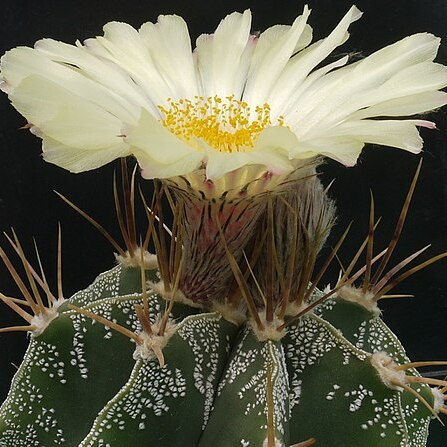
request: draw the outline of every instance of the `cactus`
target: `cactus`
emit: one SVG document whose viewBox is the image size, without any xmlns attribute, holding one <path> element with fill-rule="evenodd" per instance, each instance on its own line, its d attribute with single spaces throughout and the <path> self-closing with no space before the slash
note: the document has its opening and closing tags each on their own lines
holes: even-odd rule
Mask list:
<svg viewBox="0 0 447 447">
<path fill-rule="evenodd" d="M 348 264 L 340 261 L 339 251 L 350 230 L 349 226 L 324 258 L 322 250 L 336 221 L 336 204 L 318 177 L 318 167 L 326 156 L 349 166 L 354 165 L 365 143 L 378 143 L 417 153 L 423 149 L 417 126 L 435 129 L 435 124 L 427 120 L 398 118 L 427 112 L 446 104 L 447 70 L 433 62 L 441 40 L 426 32 L 412 35 L 349 65 L 347 56 L 325 65 L 323 60 L 349 37 L 348 27 L 363 15 L 353 5 L 328 37 L 313 44 L 307 4 L 291 26 L 275 26 L 260 34 L 250 34 L 251 12 L 233 13 L 223 19 L 213 35 L 200 36 L 193 55 L 186 23 L 178 16 L 160 16 L 156 24 L 146 23 L 138 31 L 122 22 L 107 23 L 104 35 L 73 46 L 49 39 L 37 42 L 34 48 L 18 47 L 1 58 L 0 87 L 27 121 L 26 127 L 42 139 L 44 160 L 74 172 L 88 171 L 120 158 L 121 182 L 114 176 L 113 191 L 116 213 L 124 244 L 117 242 L 99 222 L 59 193 L 59 197 L 96 227 L 114 248 L 117 264 L 68 300 L 63 294 L 61 228 L 58 235 L 57 293 L 52 292 L 36 248 L 37 267 L 26 254 L 15 231 L 5 237 L 21 263 L 22 276 L 9 253 L 0 247 L 0 257 L 19 288 L 19 298 L 0 294 L 0 300 L 25 320 L 24 325 L 0 328 L 0 333 L 16 331 L 28 333 L 29 346 L 0 411 L 0 447 L 123 447 L 127 446 L 256 447 L 344 447 L 348 446 L 423 447 L 427 442 L 429 422 L 446 414 L 447 381 L 423 376 L 417 369 L 447 363 L 443 361 L 411 362 L 398 339 L 381 319 L 380 299 L 395 297 L 390 291 L 410 275 L 447 256 L 446 252 L 409 267 L 425 248 L 388 267 L 403 227 L 421 166 L 416 171 L 388 248 L 376 254 L 374 244 L 377 225 L 372 195 L 367 236 Z M 343 266 L 333 286 L 322 283 L 336 257 Z M 139 187 L 140 177 L 154 180 L 151 200 Z M 136 205 L 144 208 L 146 223 L 137 222 Z M 131 171 L 127 159 L 131 155 L 137 162 Z"/>
<path fill-rule="evenodd" d="M 125 221 L 115 186 L 116 205 L 128 251 L 121 249 L 117 255 L 118 265 L 97 277 L 93 284 L 66 300 L 52 295 L 43 274 L 37 274 L 26 257 L 15 232 L 9 240 L 23 263 L 30 286 L 29 290 L 2 248 L 0 254 L 19 285 L 25 298 L 42 312 L 29 320 L 30 344 L 0 411 L 0 446 L 77 446 L 81 447 L 142 445 L 239 446 L 325 446 L 368 445 L 425 447 L 430 420 L 446 410 L 443 402 L 446 382 L 423 378 L 415 368 L 426 364 L 410 363 L 400 342 L 383 321 L 376 301 L 401 279 L 391 280 L 419 252 L 403 261 L 388 274 L 380 275 L 381 264 L 372 276 L 374 262 L 387 262 L 401 230 L 417 177 L 415 176 L 389 249 L 373 258 L 372 243 L 375 229 L 372 205 L 369 234 L 352 261 L 366 248 L 366 266 L 353 274 L 353 261 L 333 288 L 317 289 L 317 283 L 347 235 L 346 230 L 318 272 L 313 255 L 320 250 L 334 221 L 334 205 L 317 179 L 309 178 L 281 196 L 269 199 L 256 221 L 258 242 L 243 234 L 247 254 L 229 245 L 231 224 L 224 229 L 217 217 L 211 227 L 225 256 L 215 262 L 232 272 L 227 299 L 210 302 L 189 301 L 179 289 L 188 242 L 186 238 L 185 204 L 174 205 L 175 216 L 170 241 L 166 239 L 163 216 L 146 205 L 148 224 L 144 245 L 137 247 L 133 216 Z M 155 209 L 161 209 L 162 190 L 155 188 Z M 19 300 L 2 296 L 4 302 L 17 311 Z M 446 255 L 442 254 L 406 272 L 405 276 Z M 157 257 L 146 252 L 150 238 L 157 250 Z M 81 212 L 109 238 L 108 234 L 96 221 Z M 48 304 L 44 307 L 39 288 L 47 294 Z M 364 275 L 362 289 L 353 284 Z M 125 174 L 127 192 L 134 190 Z M 292 206 L 295 210 L 292 218 L 286 209 Z M 291 228 L 285 240 L 283 226 Z M 127 200 L 134 200 L 131 194 L 123 194 Z M 135 209 L 131 201 L 125 207 Z M 313 214 L 307 211 L 315 203 Z"/>
</svg>

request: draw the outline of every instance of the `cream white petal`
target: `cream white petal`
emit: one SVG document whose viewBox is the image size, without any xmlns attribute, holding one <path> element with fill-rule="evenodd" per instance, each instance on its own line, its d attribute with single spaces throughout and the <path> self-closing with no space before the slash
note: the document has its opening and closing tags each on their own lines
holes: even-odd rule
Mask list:
<svg viewBox="0 0 447 447">
<path fill-rule="evenodd" d="M 10 99 L 18 111 L 31 123 L 39 128 L 41 133 L 68 146 L 89 150 L 101 149 L 114 146 L 122 142 L 120 135 L 122 121 L 92 102 L 89 102 L 41 76 L 29 76 L 18 85 L 10 95 Z"/>
<path fill-rule="evenodd" d="M 310 91 L 313 87 L 321 78 L 326 77 L 328 81 L 330 78 L 325 75 L 335 69 L 345 66 L 349 60 L 349 56 L 345 56 L 337 60 L 314 71 L 306 77 L 306 78 L 290 95 L 285 102 L 283 95 L 274 96 L 273 93 L 269 99 L 269 102 L 274 112 L 273 116 L 287 116 L 291 121 L 300 97 Z M 334 73 L 339 77 L 342 70 L 338 70 Z"/>
<path fill-rule="evenodd" d="M 421 126 L 433 128 L 434 124 L 428 121 L 416 120 L 361 120 L 359 121 L 349 121 L 327 131 L 325 136 L 347 137 L 351 137 L 367 143 L 377 144 L 399 148 L 415 153 L 420 153 L 423 143 L 416 126 Z"/>
<path fill-rule="evenodd" d="M 172 134 L 165 128 L 150 114 L 147 111 L 143 110 L 138 126 L 128 131 L 125 141 L 131 146 L 132 153 L 136 157 L 140 167 L 142 176 L 147 179 L 158 178 L 165 178 L 187 174 L 194 171 L 200 167 L 205 156 L 205 154 L 191 148 Z"/>
<path fill-rule="evenodd" d="M 279 175 L 294 170 L 294 165 L 291 160 L 298 144 L 295 134 L 285 127 L 277 126 L 265 128 L 259 135 L 255 141 L 253 149 L 246 152 L 235 152 L 231 153 L 223 152 L 218 152 L 208 146 L 207 151 L 207 163 L 206 172 L 207 178 L 212 180 L 220 178 L 228 172 L 235 170 L 246 165 L 258 165 L 265 166 L 267 170 L 275 175 Z"/>
<path fill-rule="evenodd" d="M 257 70 L 262 63 L 266 56 L 276 48 L 281 45 L 282 42 L 287 40 L 287 35 L 289 35 L 293 26 L 277 24 L 268 28 L 259 35 L 256 39 L 256 50 L 254 53 L 250 68 L 250 74 Z M 293 49 L 292 54 L 298 51 L 303 47 L 307 46 L 310 42 L 312 37 L 312 31 L 310 27 L 306 22 L 310 14 L 310 10 L 307 5 L 304 8 L 302 16 L 300 16 L 294 21 L 302 23 L 303 28 L 302 33 L 297 39 L 295 47 Z"/>
<path fill-rule="evenodd" d="M 191 164 L 197 167 L 203 158 L 204 154 L 194 149 L 178 138 L 168 130 L 157 120 L 149 113 L 145 110 L 142 110 L 140 121 L 137 126 L 128 130 L 124 129 L 126 136 L 124 139 L 128 144 L 139 151 L 139 153 L 145 153 L 152 160 L 162 165 L 166 165 L 187 157 L 191 158 Z"/>
<path fill-rule="evenodd" d="M 213 74 L 213 67 L 212 63 L 213 57 L 213 36 L 210 34 L 201 34 L 196 40 L 196 47 L 194 51 L 193 56 L 195 62 L 196 70 L 199 82 L 200 95 L 207 96 L 207 90 L 211 91 L 214 85 Z"/>
<path fill-rule="evenodd" d="M 186 22 L 181 17 L 174 15 L 161 15 L 155 24 L 148 22 L 142 25 L 139 31 L 140 36 L 148 49 L 154 61 L 159 69 L 165 77 L 169 78 L 169 84 L 175 87 L 178 96 L 189 98 L 199 94 L 199 90 L 197 82 L 196 71 L 192 55 L 191 42 Z"/>
<path fill-rule="evenodd" d="M 248 71 L 250 66 L 253 54 L 256 47 L 256 37 L 252 35 L 250 37 L 246 47 L 244 51 L 241 55 L 239 64 L 239 71 L 235 74 L 234 85 L 235 85 L 234 96 L 237 98 L 242 98 L 244 89 L 246 84 Z"/>
<path fill-rule="evenodd" d="M 413 95 L 424 92 L 437 90 L 447 86 L 447 67 L 433 62 L 422 62 L 399 71 L 386 82 L 375 90 L 375 97 L 372 90 L 369 95 L 366 99 L 363 94 L 359 100 L 373 104 L 390 99 Z"/>
<path fill-rule="evenodd" d="M 329 36 L 315 43 L 301 52 L 297 54 L 289 60 L 270 95 L 269 101 L 274 101 L 277 106 L 283 108 L 292 107 L 297 98 L 294 94 L 296 90 L 314 68 L 319 64 L 336 48 L 345 42 L 349 35 L 348 30 L 350 25 L 361 17 L 362 12 L 353 5 Z"/>
<path fill-rule="evenodd" d="M 235 83 L 241 80 L 241 74 L 245 77 L 246 73 L 241 73 L 240 68 L 241 59 L 250 41 L 251 18 L 252 19 L 250 10 L 245 10 L 243 14 L 233 13 L 226 17 L 219 25 L 213 35 L 213 75 L 214 84 L 213 89 L 216 94 L 221 97 L 233 94 L 239 98 L 243 85 Z M 245 65 L 246 71 L 249 67 Z"/>
<path fill-rule="evenodd" d="M 381 102 L 375 105 L 358 111 L 349 116 L 349 120 L 358 120 L 366 118 L 384 116 L 392 117 L 393 116 L 410 116 L 416 114 L 422 113 L 427 111 L 434 110 L 447 104 L 447 93 L 440 91 L 430 91 L 422 93 L 396 98 Z"/>
<path fill-rule="evenodd" d="M 232 153 L 218 152 L 212 149 L 209 149 L 206 167 L 206 178 L 212 180 L 217 180 L 226 174 L 244 166 L 249 166 L 254 165 L 265 166 L 267 170 L 275 175 L 279 175 L 285 173 L 290 172 L 294 169 L 294 165 L 292 164 L 281 150 L 277 152 L 273 151 L 265 151 L 259 148 L 249 152 L 240 152 Z"/>
<path fill-rule="evenodd" d="M 423 62 L 402 70 L 397 73 L 386 82 L 380 86 L 374 89 L 369 89 L 352 97 L 351 101 L 336 110 L 324 120 L 324 127 L 329 127 L 334 123 L 344 120 L 348 115 L 357 111 L 363 109 L 368 113 L 369 106 L 373 106 L 379 103 L 394 99 L 398 102 L 406 97 L 436 90 L 447 85 L 447 68 L 442 65 L 429 62 Z M 421 109 L 419 112 L 425 111 L 430 109 Z M 318 132 L 318 128 L 314 128 L 314 132 Z"/>
<path fill-rule="evenodd" d="M 210 147 L 207 153 L 206 172 L 206 178 L 209 180 L 216 180 L 222 177 L 227 173 L 235 170 L 243 166 L 257 164 L 254 162 L 254 158 L 252 154 L 248 152 L 238 152 L 234 153 L 218 152 L 211 148 Z"/>
<path fill-rule="evenodd" d="M 292 26 L 279 24 L 270 27 L 263 31 L 257 39 L 256 37 L 256 55 L 255 53 L 251 66 L 252 70 L 256 69 L 259 63 L 261 63 L 266 54 L 276 45 L 283 39 L 286 34 L 290 33 Z M 312 40 L 313 31 L 310 25 L 306 23 L 302 32 L 296 43 L 292 53 L 295 54 L 310 44 Z M 310 11 L 306 5 L 304 12 L 307 18 L 309 17 Z"/>
<path fill-rule="evenodd" d="M 104 58 L 113 62 L 127 72 L 138 85 L 142 88 L 156 110 L 157 105 L 166 105 L 166 99 L 170 97 L 179 97 L 175 87 L 158 69 L 149 51 L 138 32 L 132 27 L 124 23 L 116 22 L 110 22 L 104 26 L 104 37 L 99 37 L 85 41 L 86 48 L 94 54 Z"/>
<path fill-rule="evenodd" d="M 377 51 L 359 62 L 348 78 L 350 80 L 358 80 L 353 87 L 357 91 L 369 87 L 375 87 L 383 83 L 402 70 L 422 62 L 432 62 L 436 55 L 440 44 L 440 39 L 428 33 L 419 33 L 407 37 Z"/>
<path fill-rule="evenodd" d="M 322 155 L 335 160 L 346 166 L 354 166 L 357 162 L 359 156 L 364 146 L 364 142 L 349 136 L 347 137 L 341 137 L 317 138 L 310 141 L 302 143 L 300 150 L 301 158 L 309 158 L 313 156 Z"/>
<path fill-rule="evenodd" d="M 124 54 L 128 57 L 133 59 L 135 63 L 140 63 L 145 64 L 150 59 L 148 50 L 137 30 L 127 23 L 117 22 L 110 22 L 103 26 L 104 36 L 100 41 L 108 51 L 116 56 L 120 56 Z"/>
<path fill-rule="evenodd" d="M 45 54 L 38 50 L 25 47 L 19 47 L 8 52 L 1 58 L 1 75 L 6 82 L 7 88 L 7 93 L 13 94 L 16 87 L 26 78 L 30 76 L 39 76 L 42 80 L 46 79 L 50 82 L 55 84 L 81 98 L 93 103 L 123 120 L 133 120 L 135 109 L 129 101 L 108 88 L 94 81 L 73 67 L 53 61 Z"/>
<path fill-rule="evenodd" d="M 277 151 L 283 152 L 287 158 L 292 159 L 299 144 L 299 141 L 297 137 L 289 128 L 281 126 L 272 126 L 264 129 L 255 140 L 255 150 L 260 152 Z"/>
<path fill-rule="evenodd" d="M 83 46 L 75 46 L 50 39 L 43 39 L 35 43 L 35 48 L 39 53 L 44 55 L 53 61 L 70 68 L 83 76 L 94 81 L 105 88 L 112 95 L 119 98 L 120 103 L 134 116 L 138 117 L 140 112 L 141 107 L 150 107 L 150 103 L 141 87 L 136 84 L 126 71 L 104 59 L 98 57 L 92 54 Z M 67 80 L 65 77 L 65 85 L 68 89 Z M 91 96 L 86 93 L 88 99 Z M 55 73 L 51 71 L 52 76 Z"/>
<path fill-rule="evenodd" d="M 292 104 L 288 104 L 285 108 L 280 109 L 283 113 L 287 120 L 287 124 L 300 136 L 303 132 L 300 130 L 306 121 L 302 118 L 315 104 L 319 104 L 321 108 L 325 106 L 325 99 L 342 85 L 347 74 L 353 70 L 357 63 L 345 65 L 340 68 L 333 70 L 314 79 L 314 75 L 318 70 L 310 74 L 303 84 L 307 84 L 306 88 L 301 87 L 297 89 L 297 94 L 293 95 L 294 101 Z M 345 60 L 343 59 L 338 61 L 342 64 Z"/>
<path fill-rule="evenodd" d="M 217 95 L 222 97 L 230 95 L 240 96 L 248 67 L 245 56 L 247 46 L 251 45 L 250 39 L 251 16 L 251 12 L 247 10 L 242 14 L 236 12 L 229 15 L 222 20 L 213 35 L 202 35 L 197 39 L 196 46 L 197 65 L 202 83 L 202 92 L 204 96 L 212 96 Z"/>
<path fill-rule="evenodd" d="M 95 150 L 85 150 L 78 148 L 67 146 L 50 138 L 44 138 L 42 145 L 44 159 L 48 162 L 68 170 L 74 173 L 82 172 L 98 168 L 118 158 L 130 155 L 129 146 L 124 143 L 120 143 L 114 146 L 103 149 Z"/>
<path fill-rule="evenodd" d="M 426 33 L 410 36 L 380 50 L 357 63 L 354 68 L 346 71 L 346 75 L 338 81 L 337 88 L 327 92 L 325 97 L 319 97 L 317 101 L 310 96 L 305 100 L 300 100 L 299 109 L 295 117 L 300 121 L 300 136 L 306 135 L 313 127 L 316 134 L 318 128 L 326 127 L 333 123 L 339 122 L 342 118 L 354 112 L 353 105 L 358 95 L 364 95 L 370 92 L 372 96 L 376 90 L 402 70 L 419 63 L 432 60 L 436 54 L 440 39 Z"/>
<path fill-rule="evenodd" d="M 296 43 L 293 53 L 294 54 L 302 50 L 308 46 L 312 41 L 313 37 L 313 31 L 312 27 L 308 24 L 306 23 L 302 32 Z"/>
<path fill-rule="evenodd" d="M 276 41 L 270 45 L 263 44 L 263 33 L 259 38 L 259 40 L 253 55 L 252 62 L 243 96 L 244 100 L 252 104 L 262 104 L 267 100 L 276 81 L 292 55 L 299 40 L 305 29 L 310 10 L 305 6 L 303 14 L 296 19 L 290 29 L 286 32 Z"/>
<path fill-rule="evenodd" d="M 200 165 L 201 160 L 187 155 L 168 163 L 161 163 L 151 157 L 150 153 L 144 150 L 134 149 L 133 154 L 136 158 L 140 167 L 142 177 L 147 179 L 162 178 L 166 178 L 184 175 L 196 171 Z"/>
</svg>

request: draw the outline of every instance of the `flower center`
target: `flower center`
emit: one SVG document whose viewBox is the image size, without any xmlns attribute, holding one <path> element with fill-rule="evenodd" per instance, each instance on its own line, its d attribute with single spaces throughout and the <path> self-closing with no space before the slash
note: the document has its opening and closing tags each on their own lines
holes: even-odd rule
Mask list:
<svg viewBox="0 0 447 447">
<path fill-rule="evenodd" d="M 224 98 L 218 96 L 210 97 L 195 96 L 194 100 L 182 99 L 175 101 L 168 97 L 169 108 L 158 106 L 164 116 L 161 123 L 178 137 L 187 142 L 196 139 L 200 139 L 216 150 L 222 152 L 230 152 L 249 151 L 254 145 L 254 140 L 261 131 L 272 124 L 270 113 L 270 106 L 266 103 L 261 106 L 252 107 L 246 102 L 236 99 L 232 95 Z M 284 125 L 283 117 L 279 116 L 274 125 Z"/>
</svg>

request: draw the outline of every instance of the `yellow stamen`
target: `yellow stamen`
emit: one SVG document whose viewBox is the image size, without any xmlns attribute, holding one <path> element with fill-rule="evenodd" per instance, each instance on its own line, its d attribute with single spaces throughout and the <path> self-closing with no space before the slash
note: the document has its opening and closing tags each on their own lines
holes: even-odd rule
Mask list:
<svg viewBox="0 0 447 447">
<path fill-rule="evenodd" d="M 272 124 L 270 107 L 267 103 L 261 106 L 252 107 L 246 102 L 236 99 L 233 95 L 223 98 L 217 96 L 211 97 L 195 96 L 194 100 L 182 99 L 175 101 L 168 97 L 167 101 L 170 107 L 158 106 L 164 117 L 161 123 L 178 137 L 187 142 L 196 139 L 200 139 L 216 150 L 222 152 L 230 152 L 249 151 L 254 145 L 254 141 L 261 131 L 267 127 L 274 125 L 284 126 L 284 119 L 281 115 Z"/>
</svg>

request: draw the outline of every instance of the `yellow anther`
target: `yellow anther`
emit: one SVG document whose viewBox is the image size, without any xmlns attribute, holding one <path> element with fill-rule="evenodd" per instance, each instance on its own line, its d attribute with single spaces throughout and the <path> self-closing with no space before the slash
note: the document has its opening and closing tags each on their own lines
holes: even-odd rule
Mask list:
<svg viewBox="0 0 447 447">
<path fill-rule="evenodd" d="M 235 99 L 234 94 L 223 98 L 218 96 L 210 97 L 194 96 L 194 100 L 186 99 L 181 99 L 177 101 L 168 98 L 169 109 L 159 105 L 159 109 L 163 115 L 162 124 L 178 137 L 186 141 L 201 139 L 220 152 L 228 152 L 249 151 L 253 147 L 256 136 L 265 128 L 272 125 L 284 126 L 284 119 L 281 115 L 273 125 L 271 121 L 269 104 L 254 107 L 254 117 L 251 117 L 251 107 L 244 101 Z"/>
</svg>

